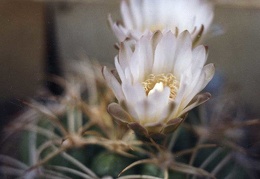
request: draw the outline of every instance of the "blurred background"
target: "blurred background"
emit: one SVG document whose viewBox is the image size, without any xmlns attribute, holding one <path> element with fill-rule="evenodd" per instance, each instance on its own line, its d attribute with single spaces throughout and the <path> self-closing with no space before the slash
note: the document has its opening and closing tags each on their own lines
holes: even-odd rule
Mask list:
<svg viewBox="0 0 260 179">
<path fill-rule="evenodd" d="M 58 94 L 62 92 L 51 84 L 46 83 L 47 75 L 52 74 L 62 76 L 66 71 L 65 65 L 70 61 L 77 60 L 82 53 L 87 55 L 92 59 L 97 59 L 103 64 L 113 63 L 113 59 L 117 52 L 113 47 L 116 40 L 107 23 L 107 16 L 110 12 L 114 20 L 120 19 L 119 8 L 119 0 L 83 0 L 79 1 L 0 1 L 0 8 L 0 112 L 0 116 L 1 126 L 9 121 L 10 117 L 15 116 L 20 109 L 21 111 L 23 105 L 21 101 L 34 96 L 39 88 L 45 85 L 51 89 L 53 93 Z M 251 118 L 259 117 L 260 111 L 259 112 L 260 102 L 259 96 L 260 88 L 260 28 L 260 0 L 219 0 L 216 7 L 215 16 L 211 36 L 204 44 L 209 46 L 209 56 L 208 61 L 212 62 L 216 65 L 217 73 L 217 78 L 210 87 L 228 89 L 230 94 L 235 94 Z"/>
</svg>

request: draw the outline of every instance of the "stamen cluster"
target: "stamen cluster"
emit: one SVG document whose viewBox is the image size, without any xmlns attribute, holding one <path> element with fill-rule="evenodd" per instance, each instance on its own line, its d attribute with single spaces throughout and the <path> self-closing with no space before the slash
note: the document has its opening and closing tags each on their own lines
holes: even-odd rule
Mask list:
<svg viewBox="0 0 260 179">
<path fill-rule="evenodd" d="M 158 75 L 150 74 L 147 79 L 143 82 L 142 83 L 146 92 L 147 96 L 149 94 L 151 90 L 153 90 L 156 84 L 158 83 L 162 83 L 163 85 L 163 87 L 169 87 L 170 89 L 170 94 L 169 98 L 173 100 L 174 100 L 177 94 L 178 89 L 179 87 L 179 83 L 175 76 L 173 74 L 169 73 L 167 74 L 160 74 Z"/>
</svg>

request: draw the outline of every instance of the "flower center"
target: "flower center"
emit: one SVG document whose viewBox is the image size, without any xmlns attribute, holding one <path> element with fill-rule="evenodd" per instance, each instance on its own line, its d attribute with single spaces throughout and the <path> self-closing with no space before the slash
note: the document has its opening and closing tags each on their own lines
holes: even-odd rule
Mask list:
<svg viewBox="0 0 260 179">
<path fill-rule="evenodd" d="M 159 30 L 159 31 L 163 31 L 161 30 L 165 29 L 165 25 L 161 24 L 154 24 L 156 25 L 152 25 L 148 28 L 153 32 L 155 32 Z"/>
<path fill-rule="evenodd" d="M 170 73 L 166 74 L 163 73 L 158 75 L 150 74 L 147 79 L 143 82 L 142 83 L 143 86 L 145 90 L 147 95 L 154 92 L 155 90 L 162 91 L 164 86 L 165 88 L 167 85 L 170 89 L 170 94 L 169 99 L 170 97 L 173 101 L 174 100 L 177 94 L 177 93 L 179 86 L 179 82 L 174 75 Z"/>
</svg>

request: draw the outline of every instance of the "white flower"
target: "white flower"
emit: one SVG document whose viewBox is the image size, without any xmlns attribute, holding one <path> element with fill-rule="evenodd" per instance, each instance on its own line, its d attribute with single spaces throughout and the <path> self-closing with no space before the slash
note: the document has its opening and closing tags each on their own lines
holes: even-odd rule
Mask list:
<svg viewBox="0 0 260 179">
<path fill-rule="evenodd" d="M 171 128 L 164 128 L 170 125 L 176 125 L 175 122 L 179 124 L 182 120 L 176 118 L 182 118 L 190 110 L 210 98 L 208 93 L 201 95 L 197 95 L 208 83 L 212 78 L 214 74 L 214 64 L 205 65 L 207 57 L 207 51 L 205 47 L 201 45 L 193 49 L 191 36 L 189 32 L 185 31 L 176 37 L 171 31 L 164 33 L 158 32 L 154 33 L 149 33 L 139 39 L 133 48 L 126 42 L 121 43 L 119 51 L 119 55 L 115 57 L 115 64 L 118 76 L 113 75 L 105 66 L 103 69 L 103 74 L 106 81 L 118 100 L 120 105 L 114 103 L 109 106 L 108 110 L 115 118 L 120 120 L 129 124 L 133 123 L 141 125 L 149 133 L 166 133 Z"/>
<path fill-rule="evenodd" d="M 121 13 L 123 20 L 123 26 L 119 23 L 114 23 L 109 16 L 109 21 L 113 31 L 120 42 L 124 41 L 126 39 L 139 39 L 145 32 L 150 31 L 154 32 L 160 30 L 165 32 L 170 30 L 176 34 L 183 32 L 184 30 L 188 30 L 191 34 L 193 41 L 198 41 L 203 33 L 207 31 L 213 19 L 214 14 L 213 9 L 213 5 L 206 0 L 121 0 Z"/>
</svg>

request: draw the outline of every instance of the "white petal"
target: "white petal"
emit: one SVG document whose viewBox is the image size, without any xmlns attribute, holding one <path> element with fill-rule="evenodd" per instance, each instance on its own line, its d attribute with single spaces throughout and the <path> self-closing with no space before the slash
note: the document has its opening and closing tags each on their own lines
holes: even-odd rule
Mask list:
<svg viewBox="0 0 260 179">
<path fill-rule="evenodd" d="M 120 45 L 119 53 L 118 57 L 120 66 L 124 69 L 128 66 L 129 66 L 130 57 L 131 57 L 133 53 L 131 47 L 129 45 L 128 46 L 126 42 L 122 43 Z"/>
<path fill-rule="evenodd" d="M 125 96 L 126 102 L 128 103 L 132 103 L 134 104 L 145 99 L 146 98 L 146 94 L 144 89 L 142 85 L 138 83 L 133 85 L 129 84 L 122 84 L 122 89 Z"/>
<path fill-rule="evenodd" d="M 170 117 L 172 118 L 175 117 L 180 117 L 176 114 L 180 113 L 180 111 L 184 109 L 185 106 L 182 105 L 182 102 L 184 98 L 186 90 L 188 89 L 189 85 L 186 80 L 187 76 L 186 77 L 183 73 L 180 78 L 180 82 L 178 91 L 176 96 L 174 100 L 174 101 L 176 105 L 173 112 L 172 113 Z"/>
<path fill-rule="evenodd" d="M 117 80 L 112 73 L 108 71 L 106 67 L 103 67 L 102 72 L 105 79 L 108 85 L 112 90 L 114 94 L 118 100 L 119 101 L 125 100 L 124 99 L 124 97 L 121 86 Z"/>
<path fill-rule="evenodd" d="M 215 68 L 214 64 L 210 63 L 212 64 L 207 64 L 207 65 L 203 67 L 202 71 L 204 72 L 205 76 L 205 80 L 201 87 L 198 91 L 199 92 L 206 87 L 206 86 L 212 79 L 215 73 Z"/>
<path fill-rule="evenodd" d="M 128 4 L 126 0 L 122 0 L 121 3 L 121 9 L 120 7 L 122 17 L 125 25 L 128 29 L 133 29 L 134 27 L 133 22 L 132 15 L 128 6 Z"/>
<path fill-rule="evenodd" d="M 125 100 L 127 107 L 128 112 L 137 120 L 141 118 L 145 115 L 144 108 L 144 106 L 139 106 L 137 105 L 146 100 L 146 95 L 143 86 L 140 84 L 136 84 L 132 85 L 128 84 L 122 84 L 122 89 L 125 96 Z"/>
<path fill-rule="evenodd" d="M 208 100 L 211 96 L 209 93 L 203 93 L 205 94 L 200 94 L 195 96 L 195 100 L 193 97 L 192 103 L 188 104 L 185 108 L 186 109 L 183 109 L 179 115 L 180 116 L 186 113 L 192 109 L 198 106 Z"/>
<path fill-rule="evenodd" d="M 142 5 L 141 6 L 142 2 L 143 1 L 137 0 L 133 0 L 129 1 L 131 12 L 131 13 L 135 27 L 136 28 L 140 30 L 141 28 L 142 30 L 142 13 L 141 9 Z"/>
<path fill-rule="evenodd" d="M 207 58 L 207 54 L 204 46 L 200 45 L 201 46 L 198 46 L 193 50 L 192 55 L 192 71 L 199 69 L 202 69 L 206 62 Z"/>
<path fill-rule="evenodd" d="M 186 95 L 184 99 L 184 105 L 186 106 L 194 97 L 196 95 L 203 89 L 205 88 L 205 87 L 213 77 L 215 72 L 215 69 L 213 64 L 209 64 L 205 66 L 204 66 L 196 84 L 195 85 L 191 85 L 189 89 L 188 88 L 189 93 L 187 94 Z"/>
<path fill-rule="evenodd" d="M 124 72 L 125 74 L 126 81 L 123 83 L 128 83 L 133 84 L 134 82 L 133 72 L 132 74 L 130 68 L 127 67 Z"/>
<path fill-rule="evenodd" d="M 123 27 L 118 25 L 115 23 L 114 24 L 111 16 L 110 14 L 108 17 L 108 21 L 110 26 L 117 38 L 118 38 L 119 42 L 121 42 L 125 40 L 127 36 L 127 33 L 125 32 L 129 31 Z"/>
<path fill-rule="evenodd" d="M 120 78 L 123 84 L 126 80 L 126 78 L 124 72 L 125 69 L 122 69 L 121 65 L 120 67 L 118 56 L 116 56 L 114 60 L 115 62 L 116 69 Z"/>
<path fill-rule="evenodd" d="M 165 34 L 159 42 L 156 48 L 155 53 L 153 68 L 153 73 L 156 74 L 167 73 L 172 72 L 173 67 L 174 63 L 174 58 L 176 46 L 176 39 L 174 35 L 170 32 L 169 32 Z"/>
<path fill-rule="evenodd" d="M 181 73 L 191 64 L 192 56 L 192 50 L 191 52 L 192 46 L 192 42 L 190 34 L 189 35 L 188 31 L 185 31 L 179 35 L 177 39 L 177 46 L 175 58 L 174 71 L 174 75 L 178 78 L 180 78 Z"/>
<path fill-rule="evenodd" d="M 158 22 L 158 18 L 159 10 L 158 6 L 155 4 L 158 4 L 154 1 L 148 0 L 143 0 L 143 14 L 144 22 L 143 20 L 144 26 L 144 27 L 148 27 L 155 23 L 156 22 Z M 156 12 L 158 13 L 155 13 Z"/>
<path fill-rule="evenodd" d="M 145 76 L 150 73 L 151 73 L 151 71 L 153 60 L 152 52 L 151 38 L 149 34 L 147 36 L 143 36 L 137 43 L 135 49 L 135 50 L 131 58 L 130 68 L 132 73 L 134 77 L 134 82 L 143 81 L 144 81 Z"/>
<path fill-rule="evenodd" d="M 140 123 L 146 126 L 151 125 L 155 123 L 158 123 L 165 119 L 168 115 L 169 109 L 168 111 L 169 105 L 168 107 L 169 101 L 170 90 L 169 88 L 165 88 L 162 92 L 157 91 L 152 94 L 148 96 L 150 97 L 136 103 L 135 110 L 139 119 Z"/>
<path fill-rule="evenodd" d="M 159 120 L 159 119 L 161 120 L 167 117 L 168 115 L 169 99 L 170 93 L 170 89 L 167 87 L 166 87 L 162 90 L 164 91 L 156 91 L 148 96 L 148 103 L 153 105 L 150 105 L 149 114 L 150 117 L 154 116 Z M 160 121 L 156 121 L 159 122 L 161 122 Z"/>
</svg>

